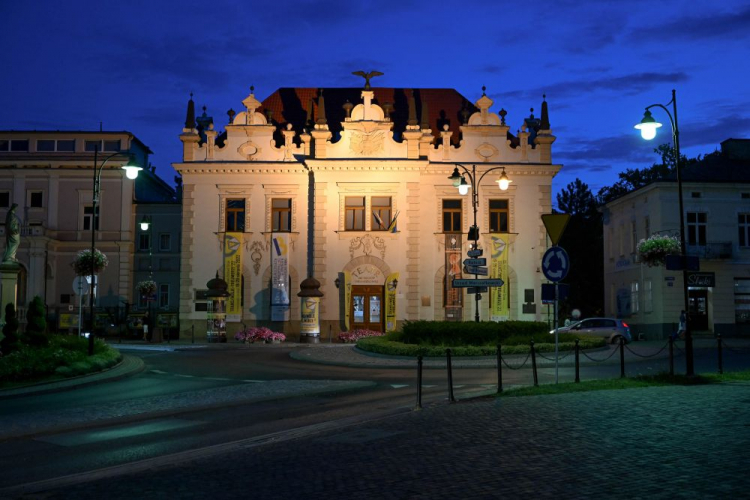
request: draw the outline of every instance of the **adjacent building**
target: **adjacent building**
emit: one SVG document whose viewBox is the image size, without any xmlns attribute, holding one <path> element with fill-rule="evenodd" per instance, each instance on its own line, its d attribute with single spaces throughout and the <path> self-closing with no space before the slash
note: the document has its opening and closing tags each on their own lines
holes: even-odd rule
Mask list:
<svg viewBox="0 0 750 500">
<path fill-rule="evenodd" d="M 249 325 L 265 325 L 292 335 L 302 332 L 325 339 L 345 329 L 391 330 L 404 320 L 508 320 L 541 320 L 540 262 L 547 245 L 541 214 L 551 212 L 551 180 L 561 167 L 552 162 L 552 135 L 546 101 L 542 103 L 541 116 L 506 120 L 507 113 L 483 93 L 472 103 L 453 89 L 370 88 L 369 83 L 363 88 L 280 88 L 260 102 L 251 89 L 239 112 L 228 110 L 228 123 L 220 127 L 206 112 L 196 118 L 192 96 L 182 134 L 183 159 L 173 165 L 183 179 L 180 315 L 183 331 L 192 327 L 205 334 L 207 313 L 212 312 L 206 283 L 218 276 L 229 286 L 226 315 L 228 334 Z M 481 291 L 481 300 L 467 288 L 454 286 L 454 280 L 477 277 L 502 279 L 505 285 Z M 478 241 L 477 269 L 465 269 L 463 263 L 474 243 L 475 231 Z M 462 196 L 450 178 L 455 171 L 464 178 L 459 182 L 478 188 Z M 307 294 L 322 294 L 319 303 L 298 298 L 301 284 Z M 319 333 L 306 329 L 311 313 L 320 323 Z M 496 180 L 504 174 L 512 181 L 508 190 L 501 190 Z"/>
<path fill-rule="evenodd" d="M 721 143 L 722 150 L 682 169 L 687 254 L 699 258 L 700 270 L 688 272 L 689 312 L 695 334 L 750 335 L 750 139 L 728 139 Z M 641 334 L 647 338 L 664 338 L 676 330 L 680 312 L 684 308 L 682 271 L 668 271 L 664 266 L 651 267 L 638 261 L 636 248 L 639 241 L 654 234 L 680 235 L 677 182 L 675 175 L 667 180 L 650 184 L 607 204 L 604 211 L 604 261 L 605 309 L 608 316 L 626 318 L 634 334 Z"/>
</svg>

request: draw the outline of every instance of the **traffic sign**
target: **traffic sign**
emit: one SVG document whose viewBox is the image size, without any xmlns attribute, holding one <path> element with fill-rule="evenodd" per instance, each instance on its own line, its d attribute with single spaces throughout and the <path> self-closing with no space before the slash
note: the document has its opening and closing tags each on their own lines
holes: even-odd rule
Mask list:
<svg viewBox="0 0 750 500">
<path fill-rule="evenodd" d="M 452 287 L 455 288 L 482 287 L 499 287 L 503 286 L 504 282 L 501 278 L 495 278 L 493 279 L 452 279 Z"/>
<path fill-rule="evenodd" d="M 469 250 L 466 254 L 470 257 L 478 257 L 482 256 L 483 252 L 483 250 L 481 249 L 476 249 L 472 250 Z"/>
<path fill-rule="evenodd" d="M 79 296 L 86 295 L 89 293 L 90 286 L 88 282 L 89 277 L 81 276 L 77 276 L 73 281 L 72 286 L 74 293 Z"/>
<path fill-rule="evenodd" d="M 482 266 L 486 265 L 486 258 L 468 258 L 463 261 L 464 266 Z"/>
<path fill-rule="evenodd" d="M 554 282 L 560 281 L 567 276 L 570 266 L 570 261 L 567 252 L 562 248 L 557 246 L 553 246 L 546 251 L 542 259 L 542 272 L 547 279 Z"/>
<path fill-rule="evenodd" d="M 466 289 L 468 294 L 482 293 L 487 293 L 488 289 L 487 287 L 470 287 Z"/>
<path fill-rule="evenodd" d="M 563 233 L 570 218 L 570 214 L 543 214 L 541 217 L 551 241 L 554 246 L 557 245 Z"/>
<path fill-rule="evenodd" d="M 488 269 L 487 267 L 473 266 L 464 266 L 464 273 L 466 274 L 470 274 L 486 276 L 489 274 Z"/>
</svg>

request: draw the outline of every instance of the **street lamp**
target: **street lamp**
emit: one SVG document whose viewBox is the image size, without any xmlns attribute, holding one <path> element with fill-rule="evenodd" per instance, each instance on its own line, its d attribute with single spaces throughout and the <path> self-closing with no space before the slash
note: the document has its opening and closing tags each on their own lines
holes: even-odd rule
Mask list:
<svg viewBox="0 0 750 500">
<path fill-rule="evenodd" d="M 686 262 L 686 248 L 681 167 L 680 160 L 679 133 L 677 115 L 676 92 L 673 88 L 671 101 L 665 105 L 659 104 L 653 104 L 645 108 L 644 118 L 634 127 L 640 130 L 643 138 L 647 140 L 653 139 L 656 135 L 656 130 L 663 125 L 653 118 L 649 110 L 654 107 L 662 108 L 669 118 L 672 129 L 672 136 L 675 156 L 678 191 L 681 252 L 680 259 L 683 276 L 683 291 L 684 309 L 686 313 L 685 347 L 686 351 L 686 375 L 694 376 L 693 344 L 689 308 L 688 273 Z M 672 105 L 672 114 L 667 106 Z"/>
<path fill-rule="evenodd" d="M 149 277 L 149 281 L 153 281 L 152 262 L 152 246 L 153 246 L 151 226 L 152 222 L 152 217 L 148 215 L 144 215 L 140 223 L 140 229 L 145 232 L 148 231 L 148 249 L 149 257 L 148 261 Z M 154 323 L 154 315 L 152 306 L 153 298 L 150 294 L 146 298 L 148 311 L 150 316 L 150 322 Z M 150 331 L 150 335 L 154 338 L 154 331 Z M 147 338 L 145 334 L 143 338 Z"/>
<path fill-rule="evenodd" d="M 448 178 L 458 190 L 462 196 L 468 194 L 469 190 L 472 189 L 473 226 L 469 229 L 468 238 L 474 241 L 473 249 L 478 249 L 479 229 L 477 222 L 477 216 L 479 201 L 479 196 L 478 189 L 481 184 L 482 179 L 490 172 L 502 169 L 502 173 L 496 180 L 500 189 L 503 191 L 507 190 L 511 181 L 506 174 L 504 166 L 493 167 L 486 170 L 477 178 L 476 164 L 472 165 L 470 170 L 465 166 L 461 164 L 456 164 L 453 173 Z M 475 294 L 475 321 L 480 322 L 479 305 L 481 294 L 477 291 Z M 461 174 L 458 169 L 460 167 L 465 173 Z M 475 279 L 479 278 L 479 274 L 475 274 Z"/>
<path fill-rule="evenodd" d="M 142 168 L 134 164 L 134 158 L 130 155 L 129 151 L 117 152 L 110 155 L 104 159 L 100 166 L 98 158 L 98 147 L 94 147 L 94 154 L 93 184 L 92 209 L 91 238 L 91 271 L 90 275 L 91 287 L 89 296 L 90 316 L 90 326 L 88 348 L 88 354 L 90 357 L 94 353 L 95 307 L 94 294 L 96 290 L 95 257 L 96 229 L 99 218 L 97 211 L 97 206 L 99 202 L 101 174 L 105 165 L 108 161 L 116 156 L 128 155 L 128 162 L 121 167 L 126 173 L 126 177 L 133 180 L 137 178 L 139 172 Z"/>
</svg>

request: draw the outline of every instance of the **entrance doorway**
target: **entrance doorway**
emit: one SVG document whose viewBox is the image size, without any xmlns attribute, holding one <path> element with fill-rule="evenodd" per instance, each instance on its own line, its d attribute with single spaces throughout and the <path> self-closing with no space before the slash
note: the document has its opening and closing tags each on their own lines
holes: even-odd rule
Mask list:
<svg viewBox="0 0 750 500">
<path fill-rule="evenodd" d="M 361 328 L 376 331 L 383 331 L 383 286 L 363 285 L 353 285 L 350 315 L 353 329 Z"/>
<path fill-rule="evenodd" d="M 705 289 L 698 289 L 694 290 L 689 290 L 689 311 L 692 330 L 699 331 L 708 330 L 708 307 L 707 309 L 708 291 Z"/>
</svg>

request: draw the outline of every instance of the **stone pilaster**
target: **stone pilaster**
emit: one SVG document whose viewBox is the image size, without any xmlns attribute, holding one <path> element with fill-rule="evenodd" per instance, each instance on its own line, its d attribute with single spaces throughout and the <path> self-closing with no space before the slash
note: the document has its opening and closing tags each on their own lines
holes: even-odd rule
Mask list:
<svg viewBox="0 0 750 500">
<path fill-rule="evenodd" d="M 180 287 L 180 314 L 186 316 L 192 313 L 192 306 L 193 300 L 192 293 L 193 267 L 192 263 L 194 244 L 194 225 L 195 209 L 194 184 L 185 184 L 183 188 L 182 209 L 182 233 L 181 258 Z"/>
<path fill-rule="evenodd" d="M 420 182 L 411 182 L 407 183 L 406 230 L 406 283 L 406 314 L 405 319 L 411 320 L 415 320 L 419 319 L 419 309 L 420 305 L 419 288 L 419 273 L 420 247 L 419 243 L 420 227 Z"/>
<path fill-rule="evenodd" d="M 315 233 L 314 237 L 315 253 L 313 263 L 313 276 L 320 282 L 322 290 L 327 294 L 334 294 L 329 288 L 334 288 L 327 286 L 330 282 L 328 275 L 326 250 L 327 246 L 327 238 L 326 209 L 328 201 L 327 192 L 327 183 L 323 182 L 315 182 L 315 212 L 314 223 Z M 321 301 L 320 306 L 320 316 L 323 317 L 326 310 L 325 301 Z"/>
</svg>

